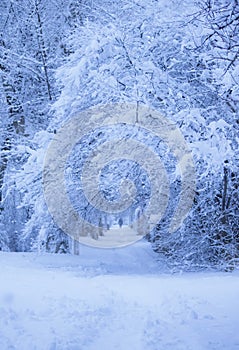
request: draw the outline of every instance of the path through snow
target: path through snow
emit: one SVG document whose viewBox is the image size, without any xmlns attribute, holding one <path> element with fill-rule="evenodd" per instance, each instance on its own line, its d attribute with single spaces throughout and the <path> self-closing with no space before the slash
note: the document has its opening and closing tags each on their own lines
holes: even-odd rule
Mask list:
<svg viewBox="0 0 239 350">
<path fill-rule="evenodd" d="M 239 350 L 239 334 L 238 330 L 239 312 L 239 273 L 205 273 L 174 275 L 168 275 L 158 271 L 162 268 L 157 265 L 154 254 L 148 243 L 141 241 L 126 248 L 107 250 L 82 247 L 80 256 L 21 253 L 0 253 L 0 349 L 33 350 L 144 350 Z"/>
</svg>

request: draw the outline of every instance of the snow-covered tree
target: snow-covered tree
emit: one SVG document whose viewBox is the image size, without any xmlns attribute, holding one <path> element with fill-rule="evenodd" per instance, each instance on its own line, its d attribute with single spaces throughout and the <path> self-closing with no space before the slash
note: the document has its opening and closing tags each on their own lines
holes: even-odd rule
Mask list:
<svg viewBox="0 0 239 350">
<path fill-rule="evenodd" d="M 60 126 L 77 113 L 98 105 L 104 106 L 110 103 L 129 103 L 147 105 L 160 111 L 180 129 L 192 151 L 197 175 L 197 187 L 193 207 L 188 217 L 178 231 L 169 235 L 169 224 L 180 195 L 180 184 L 169 153 L 152 142 L 149 146 L 164 160 L 166 169 L 170 174 L 170 204 L 161 222 L 148 236 L 157 252 L 161 253 L 171 266 L 179 268 L 189 268 L 215 266 L 226 269 L 235 266 L 238 258 L 238 101 L 238 29 L 238 1 L 202 1 L 199 9 L 189 1 L 179 2 L 183 12 L 178 13 L 175 1 L 162 11 L 162 5 L 159 1 L 117 2 L 107 1 L 75 2 L 65 5 L 60 0 L 52 5 L 42 0 L 30 2 L 29 12 L 23 14 L 35 27 L 37 31 L 31 31 L 34 45 L 27 51 L 29 43 L 18 52 L 25 64 L 31 60 L 34 71 L 25 76 L 24 95 L 17 90 L 15 105 L 28 108 L 24 113 L 24 129 L 31 135 L 25 140 L 9 146 L 6 138 L 2 137 L 2 173 L 6 173 L 9 151 L 21 158 L 17 177 L 7 169 L 10 180 L 18 190 L 17 200 L 25 211 L 21 245 L 27 250 L 34 248 L 55 252 L 71 251 L 71 241 L 54 223 L 45 204 L 41 182 L 44 157 L 47 147 Z M 141 211 L 148 199 L 146 174 L 139 172 L 137 166 L 122 162 L 105 167 L 102 177 L 103 190 L 106 197 L 115 201 L 120 174 L 116 170 L 116 165 L 120 167 L 121 174 L 128 176 L 127 167 L 135 180 L 136 185 L 143 182 L 146 190 L 139 192 L 131 217 L 138 206 Z M 105 132 L 90 134 L 92 144 L 99 144 L 111 137 Z M 26 115 L 31 122 L 38 105 L 36 126 L 26 127 Z M 20 85 L 25 71 L 14 69 L 13 73 Z M 81 154 L 87 154 L 90 142 L 85 141 L 80 147 Z M 73 199 L 83 201 L 81 194 L 75 190 Z M 94 216 L 97 223 L 102 219 L 93 212 L 84 215 Z M 17 158 L 12 157 L 12 169 L 16 169 Z M 3 62 L 10 67 L 10 54 Z M 32 107 L 24 107 L 28 100 L 34 102 Z M 13 51 L 13 41 L 10 41 L 9 53 Z M 3 102 L 6 107 L 9 102 L 4 96 Z M 58 6 L 62 13 L 56 12 L 54 6 Z M 7 84 L 2 85 L 2 92 L 6 91 Z M 15 115 L 20 116 L 22 112 L 19 108 Z M 48 104 L 53 100 L 51 111 Z M 71 174 L 77 174 L 78 169 L 74 170 Z M 53 71 L 58 66 L 55 77 Z M 77 167 L 82 165 L 78 159 Z M 4 119 L 3 125 L 9 125 Z"/>
<path fill-rule="evenodd" d="M 204 1 L 200 3 L 201 8 L 192 15 L 190 25 L 193 35 L 186 47 L 197 56 L 199 74 L 195 80 L 190 82 L 190 87 L 199 86 L 198 92 L 195 96 L 201 105 L 194 105 L 190 112 L 183 110 L 177 116 L 182 122 L 182 129 L 187 122 L 191 129 L 185 130 L 192 147 L 195 158 L 195 164 L 197 171 L 197 192 L 195 198 L 195 202 L 190 215 L 184 225 L 178 233 L 171 237 L 166 235 L 162 241 L 160 234 L 156 249 L 167 256 L 171 266 L 177 266 L 190 268 L 195 267 L 219 266 L 224 269 L 233 268 L 238 263 L 238 232 L 236 228 L 238 224 L 238 174 L 238 89 L 238 63 L 237 59 L 238 39 L 237 23 L 238 19 L 238 1 Z M 203 89 L 209 95 L 205 98 L 201 98 Z M 195 120 L 188 123 L 194 113 Z"/>
<path fill-rule="evenodd" d="M 19 233 L 28 219 L 31 211 L 26 208 L 18 210 L 18 206 L 22 199 L 22 195 L 17 191 L 15 177 L 30 154 L 27 149 L 34 147 L 34 143 L 31 142 L 36 132 L 46 129 L 50 119 L 49 110 L 50 103 L 59 95 L 58 88 L 55 84 L 54 70 L 65 58 L 69 53 L 64 42 L 65 38 L 74 26 L 72 22 L 78 22 L 78 18 L 74 19 L 76 9 L 80 10 L 83 3 L 71 1 L 67 4 L 60 0 L 53 2 L 43 0 L 23 1 L 16 0 L 12 1 L 2 1 L 0 5 L 1 18 L 0 29 L 0 89 L 1 111 L 0 167 L 0 191 L 1 213 L 0 220 L 9 237 L 8 244 L 12 250 L 22 249 L 14 243 L 18 241 L 17 232 Z M 22 145 L 19 152 L 18 145 Z"/>
</svg>

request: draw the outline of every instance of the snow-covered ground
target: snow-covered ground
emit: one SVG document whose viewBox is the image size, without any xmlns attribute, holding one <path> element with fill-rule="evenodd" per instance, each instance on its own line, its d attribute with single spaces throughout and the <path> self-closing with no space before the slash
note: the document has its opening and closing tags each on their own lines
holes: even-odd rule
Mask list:
<svg viewBox="0 0 239 350">
<path fill-rule="evenodd" d="M 239 349 L 239 272 L 227 273 L 206 273 L 171 275 L 164 273 L 162 267 L 157 264 L 155 256 L 147 242 L 141 241 L 129 247 L 117 249 L 99 249 L 82 246 L 80 256 L 58 255 L 38 255 L 31 253 L 0 253 L 0 349 L 32 350 L 37 349 L 59 350 L 63 349 L 72 350 L 181 350 L 235 350 Z"/>
</svg>

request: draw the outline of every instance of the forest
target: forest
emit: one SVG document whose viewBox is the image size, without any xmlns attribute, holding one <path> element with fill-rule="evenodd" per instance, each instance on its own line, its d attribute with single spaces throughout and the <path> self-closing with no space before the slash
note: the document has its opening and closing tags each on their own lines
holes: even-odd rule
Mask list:
<svg viewBox="0 0 239 350">
<path fill-rule="evenodd" d="M 106 229 L 118 222 L 132 224 L 132 215 L 141 214 L 149 203 L 157 184 L 162 180 L 157 173 L 152 181 L 142 166 L 150 160 L 145 148 L 158 156 L 164 164 L 168 182 L 168 203 L 162 218 L 149 229 L 145 227 L 141 233 L 149 241 L 159 260 L 165 262 L 171 271 L 213 269 L 228 271 L 235 269 L 239 261 L 239 33 L 239 0 L 188 0 L 163 2 L 159 0 L 53 0 L 2 0 L 0 4 L 0 129 L 0 250 L 10 252 L 41 252 L 78 254 L 80 249 L 77 242 L 60 227 L 51 215 L 44 195 L 43 172 L 48 147 L 63 125 L 78 113 L 82 119 L 82 127 L 88 123 L 89 111 L 99 106 L 100 111 L 108 106 L 134 106 L 137 112 L 147 107 L 155 111 L 171 122 L 182 136 L 193 160 L 195 175 L 194 194 L 187 213 L 174 232 L 170 232 L 170 223 L 180 200 L 180 195 L 188 196 L 185 182 L 179 175 L 175 157 L 159 138 L 150 138 L 148 132 L 140 130 L 136 137 L 134 127 L 115 126 L 115 118 L 108 129 L 99 122 L 96 130 L 76 144 L 74 151 L 69 157 L 65 171 L 68 182 L 68 193 L 78 212 L 88 220 Z M 103 221 L 95 204 L 90 207 L 81 189 L 76 189 L 80 169 L 93 147 L 100 147 L 105 142 L 111 143 L 118 134 L 130 141 L 125 144 L 125 154 L 136 138 L 145 145 L 144 150 L 136 147 L 135 158 L 129 155 L 125 160 L 111 157 L 109 164 L 104 166 L 100 179 L 103 196 L 108 202 L 118 201 L 120 194 L 119 188 L 122 183 L 131 191 L 130 183 L 134 183 L 134 199 L 130 207 L 117 214 L 111 213 Z M 152 167 L 160 169 L 156 159 Z M 92 165 L 87 171 L 97 173 Z M 160 200 L 155 206 L 161 208 L 163 204 Z M 184 201 L 182 210 L 186 211 Z"/>
</svg>

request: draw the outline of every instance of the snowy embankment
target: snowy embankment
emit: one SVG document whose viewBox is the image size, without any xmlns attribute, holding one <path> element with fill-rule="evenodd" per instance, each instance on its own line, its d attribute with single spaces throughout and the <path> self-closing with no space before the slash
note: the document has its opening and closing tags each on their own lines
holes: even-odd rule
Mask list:
<svg viewBox="0 0 239 350">
<path fill-rule="evenodd" d="M 148 244 L 142 241 L 126 248 L 106 250 L 82 247 L 80 256 L 58 255 L 37 255 L 30 253 L 0 253 L 0 349 L 32 350 L 36 349 L 99 350 L 169 350 L 206 350 L 239 349 L 239 273 L 205 273 L 174 275 L 160 274 L 160 267 L 156 264 L 155 256 Z"/>
</svg>

